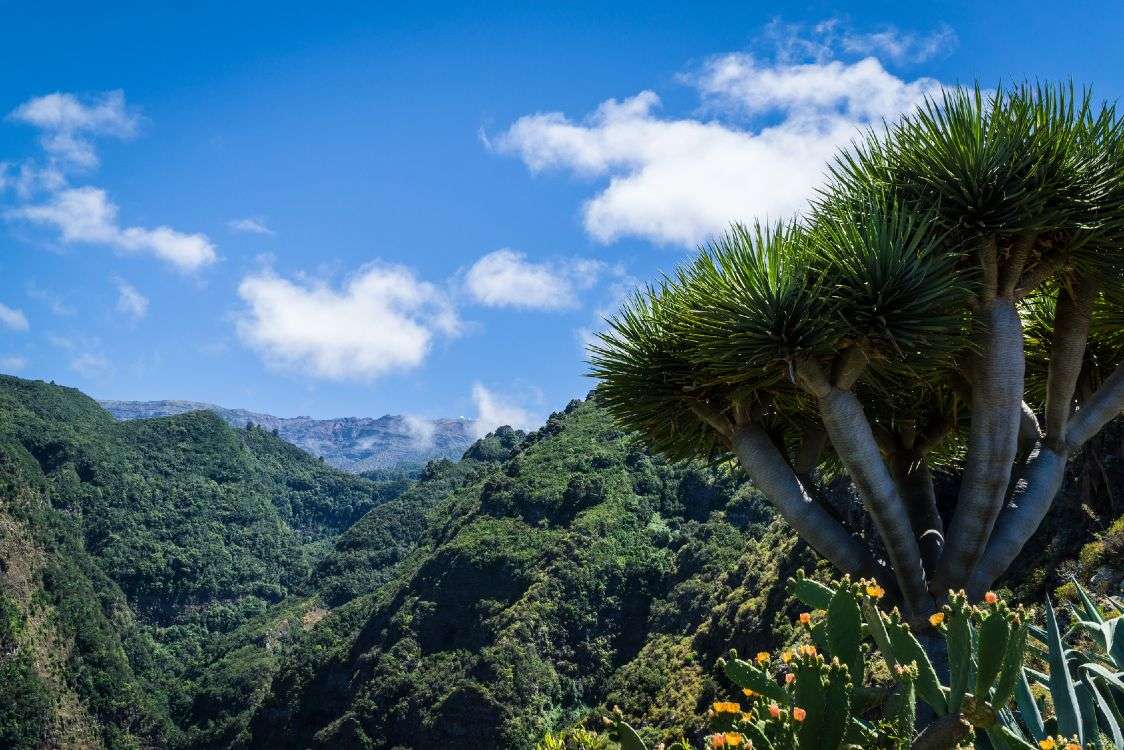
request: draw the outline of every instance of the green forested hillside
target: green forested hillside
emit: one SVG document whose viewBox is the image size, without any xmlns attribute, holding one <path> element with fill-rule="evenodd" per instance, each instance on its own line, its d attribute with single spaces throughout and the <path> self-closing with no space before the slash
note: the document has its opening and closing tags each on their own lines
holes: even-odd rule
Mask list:
<svg viewBox="0 0 1124 750">
<path fill-rule="evenodd" d="M 33 702 L 42 693 L 56 704 L 48 712 L 28 710 L 26 719 L 0 721 L 0 730 L 33 748 L 36 741 L 76 744 L 56 739 L 63 732 L 85 732 L 93 746 L 128 747 L 134 743 L 163 745 L 176 740 L 175 716 L 183 696 L 181 674 L 193 660 L 203 657 L 211 640 L 287 597 L 302 593 L 329 540 L 372 508 L 404 489 L 403 481 L 378 483 L 338 472 L 262 430 L 234 430 L 207 412 L 119 425 L 90 398 L 71 389 L 0 376 L 0 589 L 5 615 L 0 639 L 14 655 L 3 664 L 32 688 L 0 680 L 0 690 Z"/>
<path fill-rule="evenodd" d="M 783 581 L 799 567 L 814 572 L 818 564 L 749 485 L 721 468 L 671 464 L 644 451 L 592 400 L 573 403 L 530 436 L 503 428 L 471 447 L 462 461 L 432 461 L 416 479 L 380 475 L 374 480 L 341 474 L 261 430 L 233 429 L 203 413 L 135 423 L 116 423 L 76 391 L 4 377 L 0 387 L 0 747 L 302 748 L 532 747 L 545 732 L 594 719 L 612 704 L 663 739 L 696 731 L 705 706 L 724 689 L 712 665 L 730 645 L 746 653 L 778 646 L 793 633 Z M 1036 600 L 1075 573 L 1101 586 L 1117 587 L 1124 572 L 1124 532 L 1111 527 L 1124 483 L 1121 431 L 1108 434 L 1076 464 L 1066 492 L 1017 569 L 1016 592 Z M 840 509 L 852 501 L 845 488 L 826 488 Z"/>
</svg>

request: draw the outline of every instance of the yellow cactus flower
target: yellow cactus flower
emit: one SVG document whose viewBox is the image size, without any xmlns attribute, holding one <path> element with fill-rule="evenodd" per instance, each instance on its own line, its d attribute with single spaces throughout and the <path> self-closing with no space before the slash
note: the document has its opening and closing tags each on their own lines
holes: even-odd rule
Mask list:
<svg viewBox="0 0 1124 750">
<path fill-rule="evenodd" d="M 769 654 L 765 651 L 761 651 L 756 654 L 755 660 L 759 664 L 765 664 L 769 662 L 770 658 Z"/>
<path fill-rule="evenodd" d="M 1043 750 L 1054 750 L 1056 745 L 1055 741 L 1051 738 L 1048 737 L 1038 742 L 1040 749 Z"/>
<path fill-rule="evenodd" d="M 715 714 L 722 714 L 726 713 L 737 714 L 741 714 L 741 709 L 740 704 L 733 702 L 717 702 L 713 704 L 712 708 Z"/>
<path fill-rule="evenodd" d="M 742 692 L 746 697 L 751 698 L 758 694 L 753 690 L 749 688 L 744 688 Z"/>
<path fill-rule="evenodd" d="M 782 662 L 786 664 L 790 662 L 793 657 L 793 653 L 789 650 L 786 650 L 781 653 L 780 657 Z"/>
<path fill-rule="evenodd" d="M 945 614 L 942 612 L 936 612 L 929 617 L 929 621 L 932 626 L 935 627 L 939 626 L 943 622 L 945 618 Z"/>
<path fill-rule="evenodd" d="M 885 590 L 881 586 L 875 585 L 870 585 L 866 587 L 867 595 L 875 599 L 881 599 L 885 594 Z"/>
<path fill-rule="evenodd" d="M 813 645 L 806 645 L 802 647 L 802 653 L 807 656 L 815 656 L 817 653 L 817 648 Z"/>
<path fill-rule="evenodd" d="M 727 746 L 734 747 L 742 746 L 743 739 L 742 735 L 739 733 L 733 732 L 735 733 L 726 733 L 725 738 Z"/>
</svg>

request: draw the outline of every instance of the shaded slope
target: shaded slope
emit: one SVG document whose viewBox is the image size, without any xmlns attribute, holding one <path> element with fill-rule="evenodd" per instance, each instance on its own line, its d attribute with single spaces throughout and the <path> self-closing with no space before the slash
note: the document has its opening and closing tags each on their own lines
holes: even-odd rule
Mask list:
<svg viewBox="0 0 1124 750">
<path fill-rule="evenodd" d="M 781 563 L 794 544 L 775 534 L 770 511 L 736 480 L 696 467 L 672 467 L 637 448 L 594 403 L 574 403 L 520 443 L 504 463 L 481 467 L 435 508 L 422 545 L 402 564 L 388 584 L 335 610 L 295 645 L 252 725 L 252 747 L 405 747 L 428 746 L 529 747 L 548 728 L 579 719 L 615 690 L 654 671 L 667 679 L 663 667 L 689 657 L 697 625 L 709 618 L 722 623 L 725 592 L 717 580 L 734 567 L 752 537 L 769 537 L 768 548 L 754 551 Z M 705 674 L 696 668 L 682 694 L 691 709 L 707 693 Z M 762 576 L 761 587 L 771 591 L 782 572 L 776 563 Z"/>
<path fill-rule="evenodd" d="M 0 376 L 0 610 L 6 613 L 0 636 L 9 645 L 0 656 L 0 669 L 25 686 L 21 693 L 46 696 L 51 707 L 44 724 L 33 709 L 0 710 L 0 728 L 18 724 L 21 741 L 83 735 L 89 740 L 56 743 L 94 747 L 165 746 L 179 735 L 174 722 L 183 699 L 185 668 L 205 655 L 217 637 L 267 610 L 270 604 L 300 593 L 331 539 L 372 508 L 404 491 L 407 481 L 376 482 L 340 472 L 263 430 L 232 428 L 206 411 L 134 423 L 117 423 L 92 400 L 72 389 Z"/>
</svg>

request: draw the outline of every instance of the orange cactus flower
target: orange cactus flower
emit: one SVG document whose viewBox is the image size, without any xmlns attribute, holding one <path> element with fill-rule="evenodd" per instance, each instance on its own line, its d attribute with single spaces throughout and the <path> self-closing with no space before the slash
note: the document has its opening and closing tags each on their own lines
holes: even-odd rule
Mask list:
<svg viewBox="0 0 1124 750">
<path fill-rule="evenodd" d="M 781 715 L 781 711 L 778 705 L 774 702 L 769 705 L 768 709 L 770 716 L 774 719 L 778 719 Z"/>
<path fill-rule="evenodd" d="M 804 645 L 802 649 L 803 654 L 807 656 L 815 656 L 817 653 L 817 648 L 813 645 Z"/>
<path fill-rule="evenodd" d="M 1070 742 L 1065 746 L 1065 750 L 1081 750 L 1080 745 Z"/>
<path fill-rule="evenodd" d="M 936 612 L 929 617 L 929 621 L 932 626 L 935 627 L 939 626 L 943 622 L 945 618 L 945 614 L 942 612 Z"/>
<path fill-rule="evenodd" d="M 989 591 L 985 594 L 984 599 L 987 604 L 996 604 L 998 601 L 998 596 L 994 591 Z"/>
<path fill-rule="evenodd" d="M 800 613 L 799 618 L 800 623 L 806 625 L 810 624 L 811 620 L 811 616 L 809 612 Z"/>
<path fill-rule="evenodd" d="M 796 680 L 796 675 L 790 672 L 785 675 L 785 682 L 788 684 L 793 684 Z"/>
<path fill-rule="evenodd" d="M 758 694 L 753 690 L 749 688 L 744 688 L 742 692 L 746 697 L 751 698 Z"/>
<path fill-rule="evenodd" d="M 798 722 L 803 722 L 806 717 L 806 712 L 804 708 L 798 707 L 794 707 L 792 711 L 792 715 L 794 720 Z"/>
<path fill-rule="evenodd" d="M 769 662 L 770 658 L 769 654 L 765 651 L 761 651 L 756 654 L 755 660 L 759 664 L 764 664 Z"/>
<path fill-rule="evenodd" d="M 711 747 L 716 748 L 722 748 L 726 746 L 726 740 L 724 734 L 716 734 L 711 737 Z"/>
</svg>

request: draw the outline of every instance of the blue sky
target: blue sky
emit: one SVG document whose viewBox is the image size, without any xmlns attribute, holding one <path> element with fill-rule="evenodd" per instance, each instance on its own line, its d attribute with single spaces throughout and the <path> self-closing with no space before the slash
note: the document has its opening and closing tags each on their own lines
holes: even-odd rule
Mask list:
<svg viewBox="0 0 1124 750">
<path fill-rule="evenodd" d="M 383 11 L 378 4 L 197 3 L 88 5 L 0 3 L 0 371 L 72 385 L 103 399 L 187 398 L 281 414 L 465 416 L 530 425 L 590 388 L 581 344 L 630 288 L 672 269 L 726 221 L 797 212 L 819 180 L 826 155 L 864 124 L 893 116 L 942 84 L 1070 77 L 1112 100 L 1124 93 L 1120 15 L 1102 4 L 866 3 L 861 8 L 819 3 L 412 4 Z"/>
</svg>

